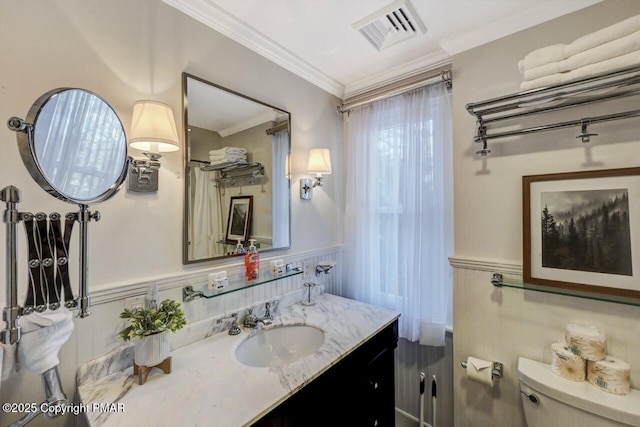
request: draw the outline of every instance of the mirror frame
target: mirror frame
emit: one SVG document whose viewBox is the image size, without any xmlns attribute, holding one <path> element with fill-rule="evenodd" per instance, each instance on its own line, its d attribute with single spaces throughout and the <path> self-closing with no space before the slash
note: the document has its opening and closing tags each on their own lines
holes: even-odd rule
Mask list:
<svg viewBox="0 0 640 427">
<path fill-rule="evenodd" d="M 189 169 L 190 151 L 188 129 L 188 91 L 187 87 L 188 79 L 192 79 L 211 86 L 215 88 L 278 111 L 284 113 L 288 116 L 287 129 L 289 136 L 289 155 L 291 151 L 291 113 L 287 111 L 238 92 L 185 72 L 182 72 L 182 79 L 183 111 L 183 136 L 185 143 L 183 159 L 184 168 L 183 169 L 185 184 L 183 202 L 184 207 L 183 212 L 183 228 L 182 232 L 183 250 L 183 263 L 184 265 L 243 256 L 243 254 L 238 255 L 234 254 L 191 260 L 189 258 L 189 241 L 188 237 L 189 217 L 189 196 L 190 178 Z M 275 248 L 265 249 L 260 251 L 261 253 L 273 251 L 291 249 L 291 220 L 292 216 L 291 203 L 292 199 L 291 190 L 291 179 L 289 179 L 289 195 L 288 199 L 289 221 L 288 228 L 289 238 L 288 245 Z M 290 177 L 290 164 L 286 173 Z"/>
<path fill-rule="evenodd" d="M 25 131 L 17 131 L 18 150 L 25 166 L 27 170 L 32 177 L 46 192 L 59 199 L 66 202 L 81 205 L 88 205 L 103 202 L 111 198 L 119 191 L 127 177 L 129 166 L 131 159 L 128 155 L 126 134 L 118 115 L 108 102 L 98 95 L 85 89 L 64 87 L 51 90 L 39 97 L 32 105 L 24 121 L 26 126 Z M 79 90 L 91 94 L 99 99 L 107 105 L 118 119 L 122 128 L 122 133 L 125 142 L 124 147 L 124 155 L 125 160 L 120 174 L 116 180 L 105 192 L 89 199 L 78 199 L 67 194 L 63 193 L 50 183 L 41 167 L 36 155 L 35 142 L 35 128 L 37 124 L 37 120 L 45 105 L 56 96 L 61 93 L 74 90 Z"/>
</svg>

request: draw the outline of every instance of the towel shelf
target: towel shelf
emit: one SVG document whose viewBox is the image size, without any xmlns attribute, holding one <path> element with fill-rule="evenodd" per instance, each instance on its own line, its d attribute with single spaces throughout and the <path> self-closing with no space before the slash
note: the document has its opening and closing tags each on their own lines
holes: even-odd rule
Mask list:
<svg viewBox="0 0 640 427">
<path fill-rule="evenodd" d="M 237 161 L 233 162 L 227 162 L 213 165 L 209 164 L 200 167 L 201 170 L 206 171 L 218 172 L 217 177 L 212 180 L 217 187 L 231 187 L 241 185 L 254 185 L 260 182 L 260 178 L 265 175 L 265 170 L 263 164 L 256 162 Z"/>
<path fill-rule="evenodd" d="M 589 133 L 588 126 L 596 123 L 640 117 L 640 110 L 627 111 L 592 117 L 584 117 L 569 121 L 539 125 L 521 129 L 499 132 L 494 128 L 491 132 L 488 127 L 492 127 L 497 123 L 554 111 L 631 96 L 640 95 L 640 66 L 632 66 L 570 82 L 516 93 L 467 104 L 466 110 L 477 119 L 474 142 L 482 145 L 481 149 L 475 153 L 485 157 L 491 152 L 488 148 L 488 140 L 579 126 L 581 131 L 577 136 L 583 143 L 590 142 L 590 137 L 598 134 Z"/>
<path fill-rule="evenodd" d="M 227 162 L 213 165 L 209 164 L 205 166 L 201 166 L 200 169 L 204 171 L 219 171 L 223 176 L 229 172 L 236 171 L 259 170 L 263 173 L 264 172 L 264 168 L 262 164 L 257 162 L 236 161 L 234 162 Z"/>
</svg>

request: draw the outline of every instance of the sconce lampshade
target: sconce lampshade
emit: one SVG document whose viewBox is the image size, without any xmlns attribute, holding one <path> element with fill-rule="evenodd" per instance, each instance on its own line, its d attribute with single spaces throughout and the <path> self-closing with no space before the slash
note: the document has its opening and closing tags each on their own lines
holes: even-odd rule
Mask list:
<svg viewBox="0 0 640 427">
<path fill-rule="evenodd" d="M 315 148 L 310 150 L 308 162 L 308 172 L 317 174 L 319 176 L 322 174 L 332 174 L 330 150 L 326 148 Z"/>
<path fill-rule="evenodd" d="M 129 146 L 136 149 L 154 153 L 178 151 L 180 148 L 175 121 L 172 109 L 168 105 L 158 102 L 145 100 L 134 103 L 129 142 Z"/>
</svg>

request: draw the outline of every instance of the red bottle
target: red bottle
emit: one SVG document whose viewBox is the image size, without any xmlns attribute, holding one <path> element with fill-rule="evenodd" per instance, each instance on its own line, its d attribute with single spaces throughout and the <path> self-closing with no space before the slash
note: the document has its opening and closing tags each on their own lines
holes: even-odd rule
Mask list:
<svg viewBox="0 0 640 427">
<path fill-rule="evenodd" d="M 256 280 L 259 274 L 259 266 L 260 262 L 259 258 L 259 254 L 255 246 L 255 240 L 250 238 L 250 245 L 248 250 L 245 256 L 245 278 L 247 281 Z"/>
</svg>

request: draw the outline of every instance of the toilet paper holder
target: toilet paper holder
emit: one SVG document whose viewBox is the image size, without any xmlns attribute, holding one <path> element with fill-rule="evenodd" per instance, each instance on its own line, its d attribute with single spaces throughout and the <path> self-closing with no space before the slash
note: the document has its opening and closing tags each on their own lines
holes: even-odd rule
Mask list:
<svg viewBox="0 0 640 427">
<path fill-rule="evenodd" d="M 503 376 L 503 364 L 499 362 L 492 362 L 492 379 L 502 378 Z M 467 367 L 467 362 L 462 360 L 461 365 L 465 370 Z"/>
</svg>

